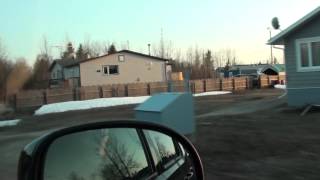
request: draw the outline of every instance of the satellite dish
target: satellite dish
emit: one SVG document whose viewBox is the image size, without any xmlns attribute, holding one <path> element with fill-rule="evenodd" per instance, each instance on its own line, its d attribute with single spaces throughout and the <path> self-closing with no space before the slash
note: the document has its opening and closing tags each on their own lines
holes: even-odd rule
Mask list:
<svg viewBox="0 0 320 180">
<path fill-rule="evenodd" d="M 272 20 L 272 27 L 277 30 L 281 27 L 280 26 L 279 21 L 277 17 L 274 17 Z"/>
</svg>

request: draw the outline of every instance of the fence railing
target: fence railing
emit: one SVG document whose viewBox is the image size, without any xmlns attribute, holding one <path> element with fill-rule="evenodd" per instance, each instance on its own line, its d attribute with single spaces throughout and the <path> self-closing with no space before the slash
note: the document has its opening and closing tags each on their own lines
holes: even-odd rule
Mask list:
<svg viewBox="0 0 320 180">
<path fill-rule="evenodd" d="M 36 90 L 22 91 L 7 99 L 11 99 L 11 104 L 15 109 L 35 108 L 45 104 L 70 101 L 85 100 L 100 98 L 116 97 L 139 96 L 145 96 L 163 92 L 182 92 L 187 90 L 193 93 L 199 93 L 211 91 L 234 91 L 254 88 L 256 83 L 259 88 L 264 88 L 277 83 L 285 83 L 285 76 L 261 76 L 258 80 L 248 77 L 242 77 L 218 79 L 211 79 L 191 80 L 188 82 L 183 81 L 161 82 L 120 84 L 97 86 L 90 86 L 71 89 L 72 88 L 64 89 L 52 89 Z"/>
<path fill-rule="evenodd" d="M 265 75 L 261 75 L 259 78 L 259 87 L 262 88 L 268 87 L 275 84 L 286 84 L 286 79 L 285 75 L 268 75 L 270 76 Z"/>
</svg>

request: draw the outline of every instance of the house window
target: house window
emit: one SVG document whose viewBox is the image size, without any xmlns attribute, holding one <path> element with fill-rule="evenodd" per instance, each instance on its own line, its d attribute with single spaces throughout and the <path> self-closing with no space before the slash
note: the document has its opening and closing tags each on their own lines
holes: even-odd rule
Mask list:
<svg viewBox="0 0 320 180">
<path fill-rule="evenodd" d="M 312 65 L 315 66 L 320 66 L 320 42 L 312 42 L 311 47 L 312 45 Z"/>
<path fill-rule="evenodd" d="M 109 68 L 109 74 L 118 74 L 119 73 L 118 70 L 118 65 L 110 65 Z"/>
<path fill-rule="evenodd" d="M 301 52 L 300 56 L 301 60 L 300 59 L 301 63 L 301 66 L 304 67 L 308 67 L 309 65 L 309 59 L 308 44 L 306 43 L 301 43 L 300 46 L 300 52 Z"/>
<path fill-rule="evenodd" d="M 108 66 L 103 66 L 103 71 L 105 75 L 114 75 L 119 74 L 119 69 L 118 65 L 106 65 Z"/>
<path fill-rule="evenodd" d="M 124 55 L 119 55 L 118 58 L 119 63 L 120 62 L 124 62 L 125 60 L 125 59 Z"/>
<path fill-rule="evenodd" d="M 296 40 L 296 44 L 297 62 L 297 68 L 298 72 L 318 71 L 320 71 L 320 37 L 313 37 L 315 38 L 310 38 L 300 39 Z"/>
</svg>

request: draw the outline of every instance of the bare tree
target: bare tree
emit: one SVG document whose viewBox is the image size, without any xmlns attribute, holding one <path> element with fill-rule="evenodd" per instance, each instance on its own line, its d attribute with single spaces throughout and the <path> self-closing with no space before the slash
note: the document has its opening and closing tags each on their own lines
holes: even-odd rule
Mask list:
<svg viewBox="0 0 320 180">
<path fill-rule="evenodd" d="M 11 61 L 8 60 L 7 55 L 6 49 L 4 45 L 2 43 L 0 38 L 0 101 L 3 100 L 5 100 L 6 90 L 6 86 L 8 78 L 9 75 L 12 69 L 12 65 Z"/>
<path fill-rule="evenodd" d="M 7 56 L 6 49 L 2 43 L 1 38 L 0 37 L 0 60 L 3 60 L 7 58 Z"/>
<path fill-rule="evenodd" d="M 74 172 L 71 172 L 68 178 L 70 180 L 85 180 L 85 179 L 77 174 L 73 171 Z"/>
<path fill-rule="evenodd" d="M 31 69 L 24 58 L 20 58 L 18 59 L 17 59 L 15 64 L 14 64 L 12 69 L 7 79 L 6 87 L 6 91 L 8 95 L 12 95 L 12 94 L 16 93 L 23 88 L 28 79 L 30 78 L 32 73 L 31 70 Z"/>
<path fill-rule="evenodd" d="M 201 58 L 200 53 L 198 46 L 196 45 L 194 52 L 194 64 L 195 68 L 200 68 L 201 62 L 200 61 L 200 56 Z"/>
<path fill-rule="evenodd" d="M 183 60 L 182 54 L 181 53 L 181 49 L 176 49 L 174 55 L 175 53 L 172 63 L 172 71 L 175 72 L 179 72 L 184 71 Z"/>
<path fill-rule="evenodd" d="M 135 158 L 136 154 L 135 153 L 137 152 L 133 151 L 129 151 L 127 146 L 119 141 L 118 137 L 116 135 L 112 134 L 104 135 L 105 132 L 101 132 L 101 137 L 100 135 L 101 140 L 96 141 L 98 142 L 102 142 L 104 144 L 98 144 L 98 151 L 99 156 L 105 159 L 101 169 L 101 177 L 104 179 L 120 179 L 133 178 L 138 172 L 134 171 L 139 169 L 143 166 L 137 162 Z M 104 137 L 108 137 L 108 139 L 104 141 Z"/>
<path fill-rule="evenodd" d="M 187 62 L 191 65 L 193 64 L 193 59 L 194 57 L 193 52 L 193 48 L 191 47 L 189 47 L 186 52 L 186 58 Z"/>
<path fill-rule="evenodd" d="M 44 34 L 42 37 L 42 40 L 40 44 L 40 54 L 47 56 L 49 60 L 49 57 L 51 57 L 51 54 L 49 44 L 46 36 Z"/>
<path fill-rule="evenodd" d="M 159 43 L 153 43 L 152 45 L 153 55 L 159 57 L 167 59 L 173 59 L 174 51 L 174 46 L 172 41 L 170 40 L 165 40 L 163 36 L 163 31 L 161 28 L 161 37 Z"/>
</svg>

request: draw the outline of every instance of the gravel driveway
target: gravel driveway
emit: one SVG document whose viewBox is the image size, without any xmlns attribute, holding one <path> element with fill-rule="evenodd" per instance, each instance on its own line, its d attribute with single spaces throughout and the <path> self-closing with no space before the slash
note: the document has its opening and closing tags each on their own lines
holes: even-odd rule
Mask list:
<svg viewBox="0 0 320 180">
<path fill-rule="evenodd" d="M 311 179 L 320 177 L 320 147 L 318 143 L 320 139 L 320 119 L 318 113 L 312 112 L 303 118 L 299 116 L 300 111 L 286 109 L 285 99 L 277 99 L 283 92 L 282 90 L 266 89 L 244 91 L 226 95 L 199 97 L 195 98 L 195 113 L 197 117 L 196 145 L 203 160 L 207 179 L 300 179 L 304 177 Z M 69 112 L 39 116 L 22 115 L 23 122 L 13 127 L 0 128 L 0 152 L 1 156 L 0 167 L 1 180 L 8 180 L 16 179 L 16 170 L 20 150 L 33 139 L 45 133 L 55 129 L 90 122 L 134 118 L 133 105 L 81 111 Z"/>
</svg>

